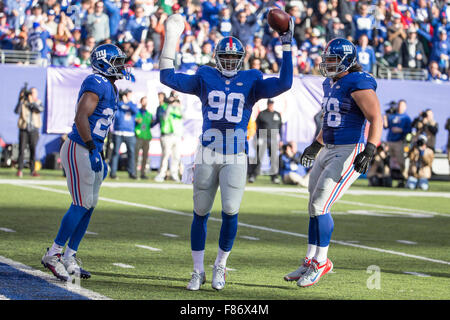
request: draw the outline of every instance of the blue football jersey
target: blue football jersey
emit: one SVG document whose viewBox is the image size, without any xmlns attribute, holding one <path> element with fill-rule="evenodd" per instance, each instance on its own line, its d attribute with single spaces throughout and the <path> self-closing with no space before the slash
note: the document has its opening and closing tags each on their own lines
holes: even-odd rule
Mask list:
<svg viewBox="0 0 450 320">
<path fill-rule="evenodd" d="M 247 128 L 253 106 L 259 99 L 272 98 L 290 89 L 292 84 L 292 58 L 291 51 L 284 51 L 282 64 L 279 77 L 270 77 L 263 80 L 263 74 L 256 69 L 242 71 L 238 71 L 234 77 L 226 77 L 215 68 L 208 66 L 200 66 L 194 76 L 175 72 L 173 68 L 160 70 L 160 82 L 175 90 L 186 93 L 196 95 L 201 101 L 202 105 L 203 123 L 201 140 L 203 145 L 225 154 L 234 154 L 248 151 L 247 138 Z"/>
<path fill-rule="evenodd" d="M 91 116 L 88 118 L 90 126 L 92 138 L 99 152 L 102 150 L 104 141 L 107 135 L 109 128 L 113 121 L 115 113 L 117 109 L 118 100 L 118 94 L 113 85 L 108 79 L 101 75 L 97 74 L 91 74 L 82 83 L 78 96 L 77 103 L 82 95 L 87 91 L 95 93 L 100 98 L 96 108 Z M 79 134 L 75 123 L 74 123 L 71 131 L 68 136 L 70 139 L 79 144 L 86 147 L 86 146 Z"/>
<path fill-rule="evenodd" d="M 358 90 L 371 89 L 376 91 L 377 85 L 376 81 L 370 74 L 363 72 L 353 72 L 346 75 L 335 82 L 328 78 L 323 83 L 324 96 L 322 106 L 324 114 L 323 123 L 323 139 L 325 144 L 335 144 L 340 145 L 345 144 L 362 143 L 365 139 L 364 135 L 366 120 L 364 115 L 353 99 L 351 93 Z"/>
</svg>

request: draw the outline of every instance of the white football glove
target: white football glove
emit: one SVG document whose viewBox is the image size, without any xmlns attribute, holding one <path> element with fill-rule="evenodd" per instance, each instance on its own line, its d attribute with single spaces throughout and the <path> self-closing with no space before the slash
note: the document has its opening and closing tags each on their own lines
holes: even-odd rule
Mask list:
<svg viewBox="0 0 450 320">
<path fill-rule="evenodd" d="M 161 53 L 160 64 L 160 70 L 174 68 L 174 63 L 176 52 L 176 46 L 179 39 L 184 30 L 185 26 L 185 20 L 181 14 L 173 14 L 167 18 L 165 25 L 165 39 L 163 48 Z"/>
</svg>

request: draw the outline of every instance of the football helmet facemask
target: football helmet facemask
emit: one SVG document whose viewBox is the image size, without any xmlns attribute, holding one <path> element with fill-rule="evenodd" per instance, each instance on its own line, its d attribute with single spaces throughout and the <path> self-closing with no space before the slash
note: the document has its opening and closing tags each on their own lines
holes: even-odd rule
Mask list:
<svg viewBox="0 0 450 320">
<path fill-rule="evenodd" d="M 357 61 L 356 49 L 352 42 L 348 40 L 341 38 L 337 38 L 330 41 L 327 45 L 322 55 L 322 61 L 319 65 L 320 72 L 324 77 L 333 78 L 341 73 L 346 71 L 352 67 Z"/>
<path fill-rule="evenodd" d="M 131 67 L 125 63 L 127 57 L 120 48 L 112 44 L 104 44 L 95 48 L 91 53 L 90 59 L 91 63 L 94 73 L 98 73 L 104 76 L 110 77 L 114 77 L 117 79 L 123 79 L 132 80 L 135 78 L 131 73 Z"/>
<path fill-rule="evenodd" d="M 245 53 L 244 48 L 242 44 L 237 38 L 233 37 L 225 37 L 220 40 L 215 49 L 215 57 L 216 67 L 224 76 L 229 77 L 235 76 L 241 68 Z"/>
</svg>

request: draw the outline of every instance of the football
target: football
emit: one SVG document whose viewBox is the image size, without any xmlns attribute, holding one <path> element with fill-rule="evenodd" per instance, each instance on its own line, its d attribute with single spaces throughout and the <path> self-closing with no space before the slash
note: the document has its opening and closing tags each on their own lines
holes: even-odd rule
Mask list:
<svg viewBox="0 0 450 320">
<path fill-rule="evenodd" d="M 267 19 L 268 23 L 272 29 L 276 31 L 280 34 L 284 33 L 284 32 L 288 31 L 289 27 L 289 22 L 290 18 L 289 14 L 284 11 L 280 9 L 274 8 L 269 11 Z"/>
</svg>

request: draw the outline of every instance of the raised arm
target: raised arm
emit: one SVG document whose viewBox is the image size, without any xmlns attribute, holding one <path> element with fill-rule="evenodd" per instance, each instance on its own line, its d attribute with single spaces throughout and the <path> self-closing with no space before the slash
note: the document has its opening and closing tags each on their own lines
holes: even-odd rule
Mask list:
<svg viewBox="0 0 450 320">
<path fill-rule="evenodd" d="M 280 70 L 279 77 L 272 77 L 265 79 L 255 81 L 254 86 L 254 92 L 256 100 L 275 97 L 291 88 L 293 80 L 293 69 L 292 58 L 291 45 L 294 28 L 294 24 L 292 18 L 289 23 L 289 30 L 285 33 L 280 36 L 280 39 L 282 44 L 283 52 L 282 65 Z"/>
<path fill-rule="evenodd" d="M 166 22 L 166 28 L 164 45 L 161 53 L 160 62 L 160 82 L 165 85 L 166 85 L 175 90 L 185 93 L 198 95 L 200 88 L 200 77 L 196 75 L 190 75 L 179 73 L 175 73 L 174 64 L 177 43 L 185 27 L 184 18 L 179 14 L 174 14 L 169 17 Z"/>
</svg>

